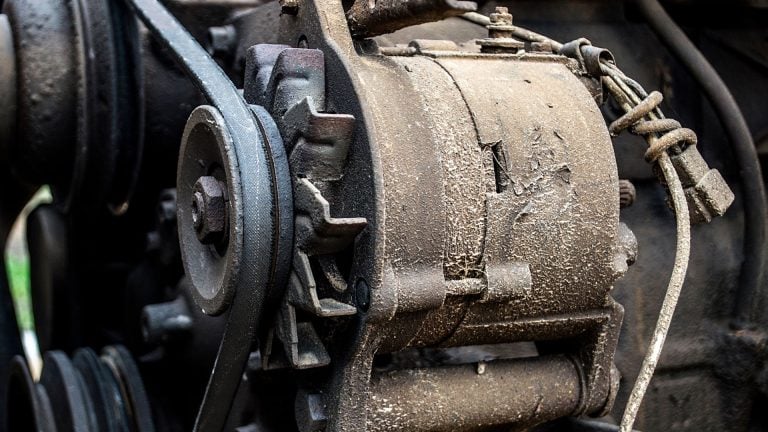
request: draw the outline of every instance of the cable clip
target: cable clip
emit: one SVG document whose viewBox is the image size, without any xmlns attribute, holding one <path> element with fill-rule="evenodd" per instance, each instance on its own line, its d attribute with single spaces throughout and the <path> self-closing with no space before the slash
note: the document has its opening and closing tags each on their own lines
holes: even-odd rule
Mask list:
<svg viewBox="0 0 768 432">
<path fill-rule="evenodd" d="M 582 68 L 590 75 L 596 78 L 599 78 L 605 75 L 601 66 L 601 62 L 607 62 L 615 64 L 615 60 L 611 52 L 606 49 L 593 46 L 589 40 L 585 38 L 580 38 L 564 44 L 559 51 L 560 54 L 577 60 Z"/>
</svg>

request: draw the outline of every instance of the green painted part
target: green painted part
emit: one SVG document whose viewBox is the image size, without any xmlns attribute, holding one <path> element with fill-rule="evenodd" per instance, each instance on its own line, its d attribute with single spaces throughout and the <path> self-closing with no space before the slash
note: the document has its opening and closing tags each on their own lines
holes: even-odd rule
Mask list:
<svg viewBox="0 0 768 432">
<path fill-rule="evenodd" d="M 30 269 L 28 258 L 9 257 L 6 260 L 6 265 L 11 291 L 14 301 L 17 318 L 20 329 L 25 330 L 32 330 L 34 326 L 30 290 Z"/>
</svg>

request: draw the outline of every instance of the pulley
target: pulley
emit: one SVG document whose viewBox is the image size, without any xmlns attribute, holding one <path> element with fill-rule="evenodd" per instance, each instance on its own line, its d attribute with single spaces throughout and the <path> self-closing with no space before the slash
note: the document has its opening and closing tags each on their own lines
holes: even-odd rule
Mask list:
<svg viewBox="0 0 768 432">
<path fill-rule="evenodd" d="M 3 93 L 11 102 L 5 105 L 0 133 L 0 148 L 12 162 L 15 176 L 27 183 L 51 186 L 59 201 L 67 208 L 107 206 L 114 213 L 124 212 L 133 193 L 142 153 L 144 104 L 137 28 L 122 3 L 103 0 L 48 1 L 8 0 L 3 3 L 2 31 L 3 83 L 17 83 L 11 94 L 6 88 Z"/>
<path fill-rule="evenodd" d="M 16 357 L 11 366 L 7 397 L 6 426 L 8 431 L 79 432 L 155 432 L 152 414 L 139 371 L 129 352 L 123 346 L 106 346 L 100 356 L 88 347 L 76 350 L 71 358 L 59 351 L 50 351 L 45 354 L 40 380 L 34 383 L 23 357 Z"/>
</svg>

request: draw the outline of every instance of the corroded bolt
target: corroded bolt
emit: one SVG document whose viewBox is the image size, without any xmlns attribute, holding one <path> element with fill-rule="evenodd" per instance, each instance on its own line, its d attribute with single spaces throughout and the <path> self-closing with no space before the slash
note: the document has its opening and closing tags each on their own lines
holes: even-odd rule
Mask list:
<svg viewBox="0 0 768 432">
<path fill-rule="evenodd" d="M 634 203 L 636 196 L 636 190 L 633 184 L 629 180 L 621 179 L 619 181 L 619 186 L 620 208 L 626 208 L 630 206 Z"/>
<path fill-rule="evenodd" d="M 191 207 L 192 222 L 197 234 L 199 241 L 204 244 L 212 244 L 221 240 L 224 236 L 227 223 L 227 218 L 226 203 L 227 199 L 225 189 L 221 183 L 215 178 L 211 176 L 201 176 L 196 182 L 194 186 Z"/>
<path fill-rule="evenodd" d="M 524 48 L 524 43 L 514 38 L 513 34 L 516 28 L 512 25 L 513 21 L 513 16 L 508 12 L 508 8 L 504 7 L 496 7 L 495 13 L 490 14 L 490 22 L 487 26 L 488 32 L 488 38 L 476 41 L 481 47 L 481 52 L 488 53 L 515 53 L 519 50 Z"/>
<path fill-rule="evenodd" d="M 504 24 L 508 25 L 512 25 L 513 21 L 513 16 L 509 12 L 507 7 L 496 7 L 495 12 L 490 14 L 490 21 L 492 25 Z"/>
<path fill-rule="evenodd" d="M 514 29 L 513 25 L 513 16 L 508 12 L 508 8 L 504 7 L 496 7 L 495 13 L 490 14 L 490 25 L 487 26 L 489 34 L 489 38 L 499 39 L 500 38 L 511 38 Z"/>
</svg>

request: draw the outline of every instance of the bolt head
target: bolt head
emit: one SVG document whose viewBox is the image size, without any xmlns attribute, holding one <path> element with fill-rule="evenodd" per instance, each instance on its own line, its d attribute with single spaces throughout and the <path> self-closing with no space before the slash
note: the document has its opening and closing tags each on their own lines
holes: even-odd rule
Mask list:
<svg viewBox="0 0 768 432">
<path fill-rule="evenodd" d="M 227 224 L 227 200 L 225 188 L 222 183 L 212 176 L 202 176 L 195 182 L 191 210 L 192 222 L 200 242 L 206 244 L 213 244 L 223 240 Z"/>
<path fill-rule="evenodd" d="M 228 25 L 224 26 L 217 26 L 208 28 L 207 43 L 207 49 L 209 53 L 215 57 L 225 57 L 231 55 L 236 48 L 237 42 L 237 33 L 233 25 Z"/>
<path fill-rule="evenodd" d="M 176 200 L 176 195 L 175 190 L 164 190 L 162 193 L 157 206 L 157 219 L 160 224 L 171 224 L 176 222 L 177 215 Z"/>
<path fill-rule="evenodd" d="M 315 432 L 324 431 L 327 424 L 327 412 L 324 400 L 323 395 L 318 393 L 310 393 L 300 389 L 296 396 L 295 405 L 295 412 L 298 429 L 302 432 Z"/>
</svg>

